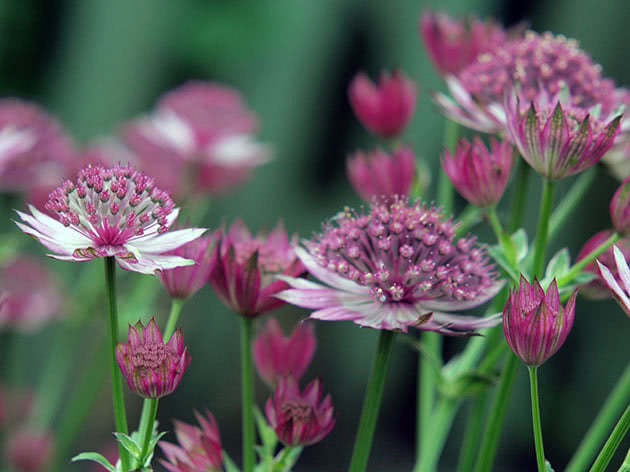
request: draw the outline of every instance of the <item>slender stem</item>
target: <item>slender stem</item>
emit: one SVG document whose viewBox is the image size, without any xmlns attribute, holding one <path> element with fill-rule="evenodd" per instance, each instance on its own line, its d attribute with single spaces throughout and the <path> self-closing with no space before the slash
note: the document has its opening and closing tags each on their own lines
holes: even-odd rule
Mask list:
<svg viewBox="0 0 630 472">
<path fill-rule="evenodd" d="M 440 456 L 453 420 L 461 401 L 446 397 L 440 400 L 433 415 L 431 424 L 432 428 L 433 436 L 426 442 L 426 446 L 414 468 L 414 472 L 430 472 L 434 471 Z"/>
<path fill-rule="evenodd" d="M 499 219 L 497 215 L 494 207 L 489 207 L 491 208 L 486 209 L 486 214 L 489 222 L 494 232 L 498 242 L 501 243 L 503 239 L 504 232 Z"/>
<path fill-rule="evenodd" d="M 441 350 L 442 338 L 436 333 L 425 331 L 421 333 L 421 342 L 429 356 L 419 354 L 418 368 L 417 405 L 418 410 L 416 418 L 417 422 L 416 448 L 417 462 L 423 454 L 426 447 L 427 440 L 432 437 L 432 414 L 435 398 L 435 391 L 439 373 L 437 372 L 432 364 L 432 359 L 436 359 L 440 366 L 442 361 Z"/>
<path fill-rule="evenodd" d="M 537 372 L 538 366 L 528 366 L 530 384 L 531 406 L 532 420 L 537 463 L 538 468 L 538 472 L 545 472 L 545 459 L 541 423 L 539 401 L 538 385 Z"/>
<path fill-rule="evenodd" d="M 630 362 L 611 392 L 567 466 L 566 472 L 583 472 L 592 461 L 598 448 L 610 430 L 612 425 L 621 412 L 623 407 L 627 402 L 630 395 Z"/>
<path fill-rule="evenodd" d="M 587 254 L 584 258 L 574 264 L 564 276 L 560 277 L 557 281 L 558 285 L 564 285 L 572 281 L 575 276 L 579 274 L 584 267 L 585 267 L 622 237 L 615 231 L 607 240 Z"/>
<path fill-rule="evenodd" d="M 475 396 L 470 407 L 469 416 L 465 431 L 458 464 L 457 468 L 457 472 L 471 472 L 473 468 L 476 454 L 483 431 L 483 421 L 488 397 L 487 392 L 484 391 Z"/>
<path fill-rule="evenodd" d="M 527 192 L 526 193 L 530 172 L 530 166 L 521 158 L 517 157 L 518 165 L 514 196 L 512 200 L 511 211 L 511 219 L 509 227 L 510 232 L 513 233 L 521 227 L 523 218 L 524 211 Z"/>
<path fill-rule="evenodd" d="M 144 458 L 148 451 L 149 447 L 153 434 L 154 424 L 156 416 L 158 405 L 158 398 L 152 398 L 147 400 L 149 405 L 149 410 L 148 416 L 149 420 L 143 436 L 141 436 L 142 440 L 141 458 Z M 141 463 L 140 466 L 144 466 Z"/>
<path fill-rule="evenodd" d="M 175 330 L 178 319 L 185 301 L 185 300 L 173 298 L 171 301 L 171 309 L 169 317 L 165 328 L 163 334 L 163 340 L 166 344 Z"/>
<path fill-rule="evenodd" d="M 630 428 L 630 404 L 626 409 L 613 430 L 596 459 L 589 472 L 600 472 L 605 470 L 622 440 Z"/>
<path fill-rule="evenodd" d="M 115 266 L 115 257 L 105 257 L 105 274 L 107 293 L 109 305 L 109 324 L 110 346 L 111 371 L 112 381 L 112 396 L 116 431 L 121 433 L 128 434 L 128 429 L 125 410 L 123 392 L 121 373 L 117 364 L 115 352 L 118 333 L 118 319 L 116 299 Z M 127 451 L 120 443 L 119 450 L 122 472 L 127 472 L 129 465 Z"/>
<path fill-rule="evenodd" d="M 366 468 L 371 448 L 376 423 L 378 416 L 388 364 L 390 359 L 393 348 L 394 332 L 387 330 L 381 330 L 376 353 L 365 396 L 359 425 L 356 436 L 354 446 L 349 472 L 364 472 Z"/>
<path fill-rule="evenodd" d="M 534 257 L 533 274 L 540 277 L 544 266 L 548 232 L 549 222 L 552 207 L 554 183 L 551 179 L 545 178 L 543 181 L 543 192 L 541 201 L 535 242 Z"/>
<path fill-rule="evenodd" d="M 490 472 L 494 459 L 501 429 L 517 368 L 519 364 L 518 360 L 514 354 L 509 353 L 501 375 L 501 379 L 498 388 L 484 433 L 480 451 L 474 470 L 476 472 Z"/>
<path fill-rule="evenodd" d="M 253 334 L 253 318 L 241 317 L 241 371 L 242 393 L 242 436 L 243 472 L 253 472 L 254 468 L 254 442 L 253 389 L 253 371 L 252 364 L 251 345 Z"/>
</svg>

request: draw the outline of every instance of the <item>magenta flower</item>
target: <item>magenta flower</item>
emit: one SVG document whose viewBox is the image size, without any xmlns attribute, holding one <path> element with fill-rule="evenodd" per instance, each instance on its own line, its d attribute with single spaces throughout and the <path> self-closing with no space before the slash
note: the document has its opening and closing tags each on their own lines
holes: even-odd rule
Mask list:
<svg viewBox="0 0 630 472">
<path fill-rule="evenodd" d="M 173 269 L 163 270 L 158 272 L 158 276 L 170 297 L 180 299 L 186 299 L 194 295 L 206 282 L 212 268 L 210 253 L 213 242 L 212 237 L 201 237 L 167 253 L 194 261 L 194 265 L 178 267 Z"/>
<path fill-rule="evenodd" d="M 347 176 L 353 188 L 363 200 L 368 201 L 375 197 L 385 196 L 390 197 L 397 196 L 407 196 L 413 183 L 416 173 L 415 157 L 412 150 L 405 146 L 400 146 L 391 154 L 378 149 L 370 153 L 357 152 L 347 158 Z"/>
<path fill-rule="evenodd" d="M 510 90 L 518 83 L 527 102 L 534 100 L 541 92 L 553 97 L 566 87 L 571 98 L 570 107 L 588 110 L 600 106 L 602 116 L 609 116 L 618 106 L 615 100 L 614 81 L 601 77 L 601 67 L 593 62 L 587 54 L 580 50 L 576 41 L 548 33 L 540 34 L 528 31 L 523 38 L 509 40 L 504 45 L 485 52 L 456 76 L 449 76 L 446 81 L 452 97 L 440 93 L 434 97 L 437 104 L 447 116 L 465 126 L 482 132 L 493 133 L 502 131 L 505 126 L 505 118 L 502 108 L 505 92 Z"/>
<path fill-rule="evenodd" d="M 597 260 L 598 267 L 604 281 L 612 292 L 618 303 L 628 316 L 630 316 L 630 269 L 623 252 L 617 246 L 613 246 L 613 251 L 616 270 L 612 265 L 608 267 Z"/>
<path fill-rule="evenodd" d="M 0 328 L 16 329 L 18 331 L 26 333 L 36 331 L 59 314 L 61 306 L 61 294 L 54 280 L 54 276 L 37 260 L 24 256 L 19 256 L 4 265 L 0 271 L 0 289 L 4 294 L 0 311 Z"/>
<path fill-rule="evenodd" d="M 503 313 L 503 329 L 508 346 L 527 366 L 537 366 L 542 364 L 557 352 L 564 342 L 573 324 L 575 304 L 577 291 L 573 292 L 563 308 L 559 301 L 559 295 L 555 279 L 551 283 L 545 292 L 536 279 L 531 284 L 522 276 L 517 290 L 510 291 Z"/>
<path fill-rule="evenodd" d="M 492 266 L 488 266 L 485 251 L 475 247 L 473 238 L 464 238 L 454 241 L 454 225 L 435 208 L 428 208 L 418 202 L 409 204 L 405 198 L 382 203 L 375 200 L 368 212 L 359 214 L 346 210 L 336 216 L 314 240 L 304 242 L 306 248 L 297 248 L 296 252 L 310 273 L 326 285 L 301 279 L 281 277 L 293 287 L 276 295 L 281 299 L 302 307 L 316 309 L 310 317 L 324 320 L 351 320 L 360 325 L 378 329 L 407 331 L 408 326 L 447 334 L 468 333 L 477 329 L 493 326 L 500 322 L 500 314 L 484 318 L 451 315 L 442 312 L 463 310 L 478 306 L 493 297 L 503 284 L 495 280 Z"/>
<path fill-rule="evenodd" d="M 323 439 L 332 429 L 335 422 L 330 394 L 320 401 L 321 393 L 321 387 L 319 379 L 311 381 L 301 393 L 297 383 L 291 376 L 286 378 L 280 378 L 272 396 L 267 401 L 265 407 L 265 414 L 270 425 L 274 430 L 279 440 L 287 446 L 303 446 L 315 444 Z"/>
<path fill-rule="evenodd" d="M 179 210 L 175 208 L 170 196 L 156 187 L 152 179 L 128 166 L 116 166 L 112 168 L 95 167 L 89 166 L 79 172 L 76 182 L 66 181 L 51 194 L 45 208 L 55 215 L 57 220 L 30 206 L 31 215 L 17 211 L 23 223 L 16 223 L 21 230 L 37 239 L 54 253 L 48 255 L 57 259 L 79 262 L 101 257 L 114 257 L 123 269 L 152 275 L 155 271 L 193 264 L 189 260 L 163 253 L 177 248 L 201 236 L 205 229 L 193 228 L 166 232 L 177 217 Z"/>
<path fill-rule="evenodd" d="M 278 323 L 274 318 L 270 318 L 253 341 L 253 353 L 255 366 L 260 377 L 270 386 L 275 385 L 279 378 L 290 377 L 299 380 L 312 360 L 316 346 L 316 339 L 311 325 L 307 323 L 299 323 L 289 337 L 285 337 Z"/>
<path fill-rule="evenodd" d="M 584 267 L 583 271 L 589 272 L 594 274 L 598 277 L 587 284 L 580 287 L 580 294 L 592 299 L 605 299 L 611 296 L 610 290 L 601 275 L 601 273 L 595 261 Z M 592 236 L 583 246 L 577 255 L 576 262 L 578 262 L 584 258 L 591 252 L 605 242 L 612 234 L 613 230 L 603 230 Z M 605 266 L 607 266 L 619 285 L 621 282 L 615 263 L 613 249 L 614 248 L 610 247 L 596 259 Z M 626 259 L 630 257 L 630 239 L 625 238 L 616 243 L 617 247 L 621 250 Z"/>
<path fill-rule="evenodd" d="M 508 137 L 518 149 L 521 155 L 535 171 L 551 179 L 561 179 L 582 171 L 598 162 L 612 145 L 618 130 L 621 117 L 618 116 L 607 123 L 584 110 L 570 105 L 564 107 L 558 99 L 551 99 L 543 93 L 530 103 L 527 110 L 521 107 L 521 97 L 516 92 L 505 100 L 506 124 Z"/>
<path fill-rule="evenodd" d="M 134 393 L 146 398 L 159 398 L 173 392 L 179 383 L 184 372 L 190 362 L 190 357 L 184 344 L 181 330 L 176 330 L 172 335 L 167 343 L 163 342 L 161 334 L 154 319 L 144 326 L 139 322 L 134 326 L 129 325 L 128 338 L 128 343 L 118 343 L 116 349 L 116 360 L 129 387 Z"/>
<path fill-rule="evenodd" d="M 241 220 L 236 220 L 227 233 L 223 229 L 215 234 L 216 243 L 212 259 L 212 267 L 208 280 L 218 297 L 235 312 L 245 317 L 255 317 L 280 306 L 284 303 L 273 296 L 289 286 L 283 281 L 276 279 L 277 275 L 297 277 L 304 273 L 305 269 L 297 257 L 282 224 L 278 223 L 272 232 L 265 236 L 259 234 L 254 238 Z"/>
<path fill-rule="evenodd" d="M 247 109 L 240 95 L 236 90 L 217 84 L 194 81 L 185 84 L 161 97 L 154 111 L 150 116 L 141 118 L 129 124 L 123 131 L 125 141 L 141 162 L 140 167 L 151 172 L 167 190 L 182 196 L 188 196 L 192 193 L 211 194 L 223 193 L 246 179 L 250 174 L 252 169 L 269 160 L 269 147 L 257 142 L 254 137 L 257 127 L 257 119 L 253 112 Z"/>
<path fill-rule="evenodd" d="M 160 460 L 161 464 L 171 472 L 217 472 L 222 471 L 222 463 L 221 444 L 217 424 L 212 414 L 206 410 L 205 417 L 195 411 L 195 416 L 201 428 L 175 420 L 175 432 L 179 445 L 160 440 L 159 444 L 167 460 Z"/>
<path fill-rule="evenodd" d="M 5 450 L 6 462 L 13 471 L 20 472 L 36 472 L 43 471 L 51 458 L 53 451 L 53 439 L 49 432 L 44 431 L 26 430 L 22 430 L 17 432 L 13 432 L 9 438 Z"/>
<path fill-rule="evenodd" d="M 415 84 L 396 70 L 391 75 L 386 72 L 381 73 L 378 85 L 374 84 L 366 75 L 361 73 L 355 76 L 350 85 L 348 92 L 351 105 L 354 112 L 359 121 L 371 132 L 383 137 L 391 137 L 401 133 L 414 113 L 416 96 Z"/>
<path fill-rule="evenodd" d="M 482 21 L 477 18 L 467 18 L 463 20 L 456 20 L 443 13 L 427 12 L 420 17 L 419 30 L 422 41 L 431 61 L 440 74 L 445 75 L 457 74 L 476 59 L 480 53 L 487 52 L 502 45 L 508 40 L 508 34 L 499 23 L 493 20 Z"/>
<path fill-rule="evenodd" d="M 463 138 L 461 138 L 452 155 L 446 148 L 441 162 L 442 167 L 459 193 L 475 206 L 484 207 L 495 205 L 501 198 L 508 180 L 513 162 L 513 153 L 509 142 L 504 140 L 500 144 L 496 139 L 491 139 L 491 145 L 489 150 L 479 137 L 475 137 L 472 143 Z"/>
<path fill-rule="evenodd" d="M 630 233 L 630 177 L 627 177 L 621 184 L 613 196 L 610 203 L 610 214 L 613 225 L 617 232 L 625 234 Z"/>
</svg>

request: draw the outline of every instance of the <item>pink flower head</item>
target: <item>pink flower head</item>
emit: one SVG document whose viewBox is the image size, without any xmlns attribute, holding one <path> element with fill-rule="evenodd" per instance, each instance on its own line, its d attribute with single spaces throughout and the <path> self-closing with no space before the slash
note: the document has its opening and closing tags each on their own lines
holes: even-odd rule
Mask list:
<svg viewBox="0 0 630 472">
<path fill-rule="evenodd" d="M 45 208 L 58 218 L 52 218 L 29 205 L 31 215 L 17 211 L 23 223 L 16 223 L 22 231 L 33 236 L 54 253 L 49 255 L 57 259 L 79 262 L 101 257 L 114 257 L 123 269 L 152 275 L 155 271 L 193 264 L 190 260 L 162 253 L 175 249 L 201 236 L 205 229 L 193 228 L 166 232 L 177 217 L 179 211 L 168 194 L 155 186 L 153 179 L 130 167 L 117 165 L 111 168 L 88 166 L 79 172 L 76 182 L 66 181 L 51 194 Z"/>
<path fill-rule="evenodd" d="M 446 81 L 452 97 L 438 93 L 434 98 L 437 104 L 447 116 L 467 127 L 489 133 L 501 132 L 505 125 L 505 117 L 501 109 L 505 93 L 519 83 L 524 98 L 527 102 L 534 100 L 541 92 L 553 97 L 566 87 L 571 98 L 570 107 L 588 110 L 600 106 L 602 116 L 609 116 L 617 107 L 614 98 L 614 82 L 601 77 L 601 69 L 586 53 L 580 50 L 576 41 L 548 33 L 540 34 L 528 31 L 524 37 L 507 41 L 504 45 L 480 54 L 473 63 L 463 69 L 456 77 L 450 76 Z"/>
<path fill-rule="evenodd" d="M 630 232 L 630 176 L 621 183 L 610 202 L 610 214 L 613 225 L 617 232 L 627 234 Z"/>
<path fill-rule="evenodd" d="M 173 392 L 179 383 L 184 372 L 190 362 L 190 357 L 184 344 L 181 330 L 176 330 L 171 336 L 167 343 L 163 342 L 162 336 L 154 319 L 144 326 L 139 322 L 134 326 L 129 325 L 128 338 L 128 343 L 118 343 L 116 349 L 116 359 L 123 375 L 127 381 L 130 390 L 145 398 L 159 398 Z"/>
<path fill-rule="evenodd" d="M 500 315 L 483 318 L 452 315 L 442 312 L 462 310 L 478 306 L 493 297 L 503 284 L 496 280 L 483 250 L 474 246 L 474 239 L 469 237 L 454 241 L 455 226 L 434 208 L 397 198 L 392 201 L 374 201 L 369 212 L 358 214 L 350 210 L 340 213 L 324 227 L 324 231 L 313 240 L 304 242 L 306 248 L 297 248 L 296 252 L 310 273 L 326 285 L 305 280 L 283 277 L 293 288 L 277 294 L 283 300 L 302 307 L 316 309 L 310 317 L 325 320 L 351 320 L 360 325 L 378 329 L 407 331 L 408 326 L 448 334 L 469 333 L 479 328 L 494 326 L 500 322 Z"/>
<path fill-rule="evenodd" d="M 265 236 L 261 234 L 254 237 L 241 220 L 236 220 L 227 232 L 221 230 L 214 235 L 217 241 L 213 255 L 212 267 L 208 280 L 218 297 L 235 312 L 245 317 L 254 317 L 283 305 L 282 301 L 274 297 L 276 293 L 289 287 L 285 282 L 275 279 L 277 275 L 297 277 L 304 273 L 305 269 L 297 257 L 293 247 L 289 240 L 282 224 L 278 223 L 272 232 Z"/>
<path fill-rule="evenodd" d="M 416 92 L 414 83 L 408 79 L 398 71 L 394 71 L 391 75 L 385 71 L 381 73 L 378 85 L 376 85 L 363 73 L 357 74 L 350 84 L 348 92 L 351 105 L 358 120 L 371 132 L 383 137 L 392 137 L 401 133 L 413 114 L 415 108 Z"/>
<path fill-rule="evenodd" d="M 508 38 L 508 34 L 500 24 L 493 20 L 482 21 L 477 18 L 467 18 L 463 20 L 456 20 L 443 13 L 427 12 L 420 17 L 419 30 L 425 48 L 431 61 L 440 74 L 445 75 L 456 74 L 475 60 L 479 54 L 491 50 L 504 44 Z"/>
<path fill-rule="evenodd" d="M 316 346 L 316 341 L 311 324 L 305 323 L 299 323 L 289 337 L 285 337 L 277 321 L 271 317 L 253 341 L 253 353 L 255 365 L 259 375 L 268 385 L 272 386 L 276 384 L 279 378 L 290 377 L 299 380 L 312 360 Z"/>
<path fill-rule="evenodd" d="M 559 98 L 550 99 L 542 92 L 525 110 L 521 105 L 522 101 L 519 93 L 513 93 L 505 99 L 506 123 L 508 137 L 518 149 L 521 155 L 535 171 L 551 179 L 560 179 L 576 174 L 597 163 L 612 145 L 622 116 L 618 116 L 607 123 L 583 109 L 570 105 L 562 105 Z"/>
<path fill-rule="evenodd" d="M 160 460 L 162 465 L 171 472 L 217 472 L 222 471 L 222 463 L 221 444 L 217 424 L 212 414 L 206 410 L 204 417 L 195 410 L 195 416 L 201 428 L 175 420 L 175 432 L 179 445 L 160 440 L 159 444 L 167 460 Z"/>
<path fill-rule="evenodd" d="M 489 150 L 479 137 L 475 137 L 472 143 L 463 138 L 459 142 L 452 155 L 446 148 L 441 163 L 443 169 L 459 193 L 475 206 L 484 207 L 495 205 L 501 198 L 508 180 L 513 162 L 513 152 L 509 142 L 504 140 L 500 144 L 496 139 L 491 139 L 491 145 Z"/>
<path fill-rule="evenodd" d="M 577 291 L 573 292 L 563 308 L 559 301 L 559 294 L 555 279 L 551 283 L 545 292 L 536 279 L 530 284 L 522 275 L 518 290 L 511 291 L 503 311 L 503 329 L 508 346 L 527 366 L 537 366 L 543 363 L 557 352 L 564 342 L 573 324 L 575 304 Z"/>
<path fill-rule="evenodd" d="M 2 307 L 0 311 L 0 327 L 15 329 L 22 332 L 34 332 L 59 314 L 61 303 L 61 295 L 54 280 L 54 276 L 37 260 L 24 256 L 19 256 L 6 264 L 0 271 L 0 288 L 4 293 Z"/>
<path fill-rule="evenodd" d="M 335 422 L 330 394 L 320 401 L 321 393 L 321 387 L 319 379 L 311 381 L 301 393 L 297 381 L 291 377 L 279 379 L 272 397 L 267 400 L 265 407 L 265 414 L 270 425 L 274 430 L 279 440 L 287 446 L 303 446 L 315 444 L 323 439 L 332 429 Z"/>
<path fill-rule="evenodd" d="M 248 178 L 252 169 L 269 160 L 269 148 L 255 141 L 254 134 L 257 128 L 257 117 L 247 108 L 238 92 L 230 87 L 193 80 L 162 96 L 152 114 L 131 123 L 124 130 L 124 140 L 141 162 L 140 167 L 151 172 L 166 189 L 178 195 L 187 196 L 192 192 L 207 194 L 223 193 Z"/>
<path fill-rule="evenodd" d="M 598 267 L 604 281 L 611 291 L 621 307 L 629 317 L 630 315 L 630 269 L 623 252 L 617 246 L 613 246 L 613 251 L 616 270 L 612 264 L 608 267 L 597 260 Z"/>
<path fill-rule="evenodd" d="M 376 150 L 367 154 L 359 151 L 347 158 L 347 172 L 348 178 L 353 188 L 365 201 L 369 201 L 373 198 L 383 196 L 392 197 L 396 195 L 401 196 L 407 196 L 412 185 L 416 174 L 415 158 L 412 150 L 405 146 L 401 146 L 391 153 L 387 153 L 381 150 Z"/>
<path fill-rule="evenodd" d="M 48 431 L 22 430 L 14 433 L 9 437 L 5 450 L 6 462 L 11 468 L 17 472 L 36 472 L 43 471 L 51 458 L 53 450 L 53 439 Z"/>
<path fill-rule="evenodd" d="M 2 99 L 0 103 L 0 191 L 26 191 L 46 180 L 49 174 L 58 175 L 71 161 L 73 157 L 73 148 L 71 142 L 57 121 L 36 105 L 16 99 Z"/>
<path fill-rule="evenodd" d="M 611 294 L 604 280 L 598 267 L 595 262 L 591 262 L 582 270 L 594 274 L 598 277 L 580 288 L 580 294 L 592 299 L 602 299 L 609 298 Z M 603 230 L 592 236 L 583 246 L 577 256 L 576 263 L 584 258 L 591 252 L 605 242 L 612 234 L 613 230 Z M 621 282 L 615 263 L 613 249 L 611 246 L 597 258 L 599 262 L 608 267 L 619 285 Z M 617 247 L 621 250 L 626 259 L 630 257 L 630 239 L 626 238 L 616 242 Z"/>
<path fill-rule="evenodd" d="M 170 297 L 181 299 L 186 299 L 194 295 L 206 282 L 212 268 L 210 253 L 213 241 L 211 237 L 201 237 L 167 253 L 194 261 L 194 265 L 179 267 L 158 272 L 158 276 Z"/>
</svg>

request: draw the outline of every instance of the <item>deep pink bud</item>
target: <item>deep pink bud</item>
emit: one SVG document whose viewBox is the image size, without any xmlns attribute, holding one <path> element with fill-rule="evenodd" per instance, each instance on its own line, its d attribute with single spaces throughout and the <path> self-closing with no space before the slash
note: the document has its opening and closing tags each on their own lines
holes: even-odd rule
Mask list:
<svg viewBox="0 0 630 472">
<path fill-rule="evenodd" d="M 507 343 L 511 350 L 528 366 L 539 366 L 557 352 L 564 342 L 573 324 L 576 297 L 578 291 L 573 291 L 564 308 L 560 303 L 557 285 L 554 279 L 545 292 L 536 279 L 531 284 L 522 276 L 517 290 L 511 291 L 503 311 L 503 329 Z"/>
<path fill-rule="evenodd" d="M 116 359 L 123 375 L 132 391 L 145 398 L 159 398 L 173 392 L 179 383 L 184 372 L 190 362 L 190 357 L 184 344 L 181 330 L 176 330 L 172 335 L 167 343 L 163 342 L 162 336 L 154 319 L 144 326 L 139 322 L 134 326 L 129 325 L 128 338 L 128 343 L 118 343 L 116 349 Z"/>
<path fill-rule="evenodd" d="M 378 85 L 376 85 L 363 73 L 357 74 L 350 84 L 348 93 L 351 105 L 356 116 L 367 129 L 373 133 L 383 137 L 390 137 L 400 134 L 413 114 L 415 108 L 416 92 L 414 83 L 405 77 L 399 71 L 394 71 L 391 75 L 386 72 L 381 73 Z"/>
<path fill-rule="evenodd" d="M 311 325 L 307 323 L 299 323 L 289 337 L 285 337 L 277 321 L 273 317 L 267 321 L 264 327 L 255 338 L 253 342 L 253 353 L 255 365 L 259 376 L 270 386 L 274 386 L 279 378 L 290 376 L 297 380 L 302 376 L 312 359 L 316 346 L 316 339 Z"/>
<path fill-rule="evenodd" d="M 42 431 L 22 430 L 10 436 L 5 449 L 6 460 L 13 471 L 20 472 L 38 472 L 43 470 L 50 459 L 53 449 L 53 439 L 49 433 Z"/>
<path fill-rule="evenodd" d="M 335 424 L 334 414 L 330 394 L 320 401 L 321 387 L 319 379 L 310 382 L 301 393 L 295 378 L 280 378 L 272 397 L 268 399 L 265 408 L 266 417 L 270 425 L 274 430 L 279 440 L 287 446 L 302 446 L 314 444 L 322 440 L 331 430 Z"/>
<path fill-rule="evenodd" d="M 217 472 L 222 471 L 222 463 L 221 444 L 217 424 L 212 414 L 207 409 L 204 416 L 195 411 L 195 416 L 201 428 L 175 420 L 175 432 L 179 445 L 160 440 L 159 444 L 167 460 L 160 460 L 161 464 L 171 472 Z"/>
<path fill-rule="evenodd" d="M 583 271 L 590 272 L 598 277 L 580 288 L 580 295 L 593 299 L 603 299 L 611 297 L 611 293 L 605 281 L 601 276 L 601 272 L 595 261 L 584 267 Z M 605 242 L 612 234 L 613 230 L 603 230 L 592 236 L 583 246 L 577 255 L 576 262 L 584 258 L 591 252 Z M 609 268 L 613 276 L 620 285 L 621 282 L 614 258 L 613 247 L 610 247 L 596 259 Z M 626 238 L 616 241 L 616 246 L 620 249 L 625 258 L 630 258 L 630 239 Z"/>
<path fill-rule="evenodd" d="M 630 230 L 630 177 L 627 177 L 621 184 L 615 193 L 610 203 L 610 214 L 613 225 L 617 232 L 627 234 Z"/>
<path fill-rule="evenodd" d="M 195 294 L 206 282 L 211 269 L 211 256 L 210 252 L 213 241 L 211 237 L 201 237 L 195 240 L 167 253 L 167 254 L 177 256 L 194 261 L 194 265 L 177 267 L 173 269 L 159 271 L 158 276 L 167 292 L 171 298 L 186 299 Z"/>
<path fill-rule="evenodd" d="M 442 167 L 459 193 L 475 206 L 484 207 L 496 204 L 500 199 L 503 193 L 509 177 L 513 162 L 513 155 L 510 143 L 505 140 L 500 143 L 496 139 L 491 139 L 491 145 L 489 150 L 477 135 L 471 143 L 462 137 L 452 155 L 446 148 L 441 162 Z"/>
</svg>

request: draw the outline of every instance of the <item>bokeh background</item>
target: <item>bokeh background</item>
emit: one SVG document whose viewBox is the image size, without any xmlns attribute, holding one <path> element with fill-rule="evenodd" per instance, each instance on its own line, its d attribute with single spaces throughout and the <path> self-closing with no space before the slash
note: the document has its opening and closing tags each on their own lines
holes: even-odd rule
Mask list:
<svg viewBox="0 0 630 472">
<path fill-rule="evenodd" d="M 363 1 L 355 0 L 177 0 L 96 0 L 68 1 L 0 0 L 0 95 L 20 97 L 38 102 L 58 117 L 79 141 L 114 133 L 121 122 L 149 109 L 160 94 L 190 79 L 215 80 L 237 88 L 260 117 L 262 139 L 274 145 L 274 161 L 256 170 L 252 179 L 223 198 L 213 200 L 203 223 L 212 229 L 239 216 L 254 229 L 270 228 L 281 218 L 289 231 L 307 237 L 340 208 L 361 205 L 345 178 L 345 156 L 351 151 L 375 144 L 351 114 L 346 93 L 349 80 L 360 69 L 374 77 L 380 69 L 399 67 L 418 83 L 420 92 L 415 116 L 404 137 L 436 174 L 444 121 L 431 103 L 429 92 L 444 88 L 420 44 L 416 28 L 419 13 L 432 7 L 456 15 L 493 15 L 507 26 L 525 20 L 537 31 L 550 30 L 576 39 L 618 84 L 630 84 L 628 53 L 630 4 L 627 0 L 565 0 L 526 2 L 475 0 L 418 1 L 414 0 Z M 79 326 L 75 321 L 52 325 L 34 335 L 3 336 L 1 367 L 4 381 L 36 388 L 43 382 L 62 382 L 60 407 L 40 413 L 59 431 L 78 433 L 68 447 L 67 457 L 80 450 L 101 450 L 113 442 L 107 365 L 103 362 L 104 305 L 85 315 L 90 320 Z M 594 303 L 579 299 L 575 327 L 564 348 L 542 370 L 541 389 L 546 452 L 557 471 L 562 469 L 628 360 L 629 321 L 613 302 Z M 160 402 L 159 421 L 170 430 L 172 417 L 191 422 L 193 409 L 209 408 L 216 415 L 225 447 L 236 460 L 240 459 L 238 321 L 206 287 L 185 306 L 181 322 L 193 361 L 176 393 Z M 319 347 L 306 379 L 319 375 L 334 398 L 338 425 L 322 443 L 306 449 L 296 470 L 336 472 L 347 468 L 363 393 L 378 334 L 347 323 L 316 323 Z M 414 452 L 416 354 L 402 343 L 394 351 L 369 471 L 411 471 Z M 526 369 L 519 369 L 496 461 L 496 471 L 526 471 L 535 469 Z M 568 246 L 574 256 L 590 234 L 609 226 L 607 204 L 618 183 L 603 170 L 554 247 Z M 140 295 L 135 301 L 121 300 L 123 313 L 130 318 L 155 314 L 165 321 L 169 300 Z M 459 415 L 441 460 L 440 471 L 454 471 L 467 407 Z M 9 220 L 16 200 L 3 199 L 2 233 L 18 234 Z M 539 194 L 537 182 L 532 182 L 528 203 L 528 228 L 533 228 Z M 46 370 L 51 357 L 72 356 L 69 374 Z M 277 314 L 285 326 L 291 326 L 307 313 L 286 307 Z M 77 265 L 55 261 L 49 266 L 71 280 Z M 65 406 L 83 400 L 86 417 L 68 417 Z M 139 414 L 140 399 L 129 395 L 127 401 L 132 425 Z M 56 470 L 95 470 L 90 465 L 61 462 Z M 120 275 L 123 293 L 141 275 Z M 462 347 L 459 341 L 448 340 L 444 348 L 447 357 Z M 93 262 L 94 285 L 101 284 L 101 262 Z M 269 395 L 262 383 L 256 385 L 259 406 Z M 150 277 L 143 285 L 144 294 L 160 291 Z M 28 242 L 27 247 L 43 259 L 43 248 Z M 65 287 L 70 300 L 77 294 L 75 283 Z M 481 224 L 476 231 L 482 240 L 491 236 Z M 630 444 L 627 440 L 620 449 L 624 454 Z M 79 384 L 87 389 L 76 395 Z"/>
</svg>

